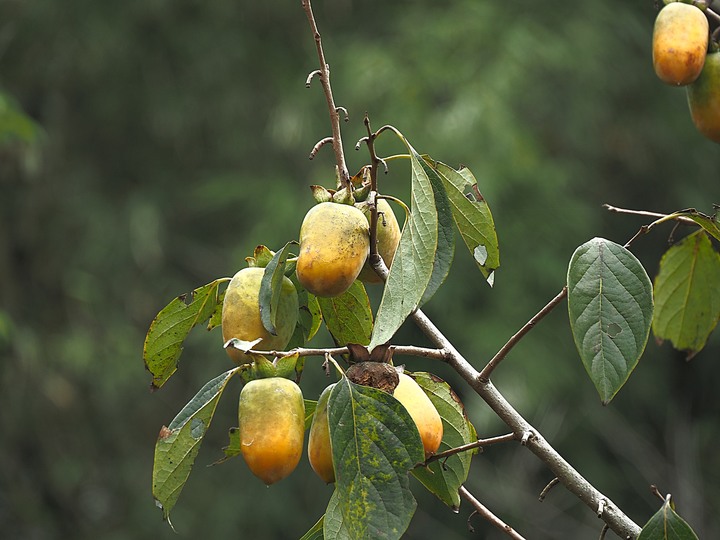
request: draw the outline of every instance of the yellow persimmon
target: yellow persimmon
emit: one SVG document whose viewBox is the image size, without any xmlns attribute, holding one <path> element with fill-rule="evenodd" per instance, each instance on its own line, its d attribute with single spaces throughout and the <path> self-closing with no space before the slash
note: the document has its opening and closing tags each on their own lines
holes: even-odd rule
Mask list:
<svg viewBox="0 0 720 540">
<path fill-rule="evenodd" d="M 276 335 L 270 334 L 262 324 L 259 305 L 259 292 L 264 268 L 250 267 L 238 271 L 227 286 L 222 309 L 222 331 L 223 343 L 234 337 L 244 341 L 252 341 L 258 338 L 262 339 L 255 348 L 262 349 L 282 349 L 288 344 L 296 326 L 298 315 L 298 297 L 294 284 L 287 277 L 283 277 L 276 319 Z M 252 362 L 252 358 L 235 348 L 229 347 L 225 350 L 232 359 L 239 364 Z"/>
<path fill-rule="evenodd" d="M 287 379 L 276 377 L 252 380 L 244 386 L 240 394 L 238 413 L 241 454 L 252 473 L 263 481 L 266 485 L 270 485 L 286 477 L 296 468 L 302 455 L 304 439 L 304 402 L 301 390 L 297 384 Z"/>
<path fill-rule="evenodd" d="M 304 218 L 300 231 L 300 250 L 296 266 L 296 272 L 299 282 L 312 294 L 322 297 L 335 297 L 346 291 L 358 276 L 367 258 L 369 251 L 369 226 L 367 220 L 361 211 L 353 206 L 330 202 L 323 202 L 310 209 Z"/>
</svg>

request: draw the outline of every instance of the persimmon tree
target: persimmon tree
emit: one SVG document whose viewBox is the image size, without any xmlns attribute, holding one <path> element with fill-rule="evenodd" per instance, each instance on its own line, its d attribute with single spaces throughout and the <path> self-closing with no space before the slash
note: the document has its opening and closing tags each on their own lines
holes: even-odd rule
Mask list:
<svg viewBox="0 0 720 540">
<path fill-rule="evenodd" d="M 560 483 L 603 521 L 601 537 L 610 529 L 621 538 L 649 540 L 697 538 L 691 528 L 675 511 L 671 496 L 659 493 L 659 510 L 642 526 L 629 518 L 611 498 L 594 487 L 519 413 L 492 382 L 492 374 L 514 346 L 549 313 L 565 304 L 579 357 L 605 405 L 623 388 L 642 355 L 651 333 L 692 357 L 701 351 L 720 318 L 720 226 L 714 216 L 690 209 L 664 214 L 606 206 L 609 212 L 647 216 L 649 222 L 622 244 L 602 237 L 587 240 L 576 249 L 568 263 L 566 285 L 537 313 L 533 315 L 479 371 L 421 310 L 447 278 L 454 257 L 456 230 L 487 285 L 491 287 L 500 266 L 500 251 L 492 214 L 473 173 L 466 167 L 455 168 L 414 148 L 408 137 L 391 124 L 374 129 L 367 114 L 364 119 L 366 134 L 355 147 L 367 152 L 367 161 L 354 176 L 348 169 L 340 127 L 347 112 L 334 102 L 329 67 L 309 0 L 301 1 L 316 45 L 319 68 L 308 75 L 307 86 L 318 80 L 326 99 L 332 133 L 312 147 L 310 158 L 329 145 L 335 155 L 335 186 L 310 186 L 317 205 L 299 237 L 274 250 L 259 245 L 247 259 L 251 272 L 238 272 L 233 279 L 222 277 L 172 300 L 151 323 L 144 346 L 144 362 L 152 377 L 152 389 L 160 389 L 176 371 L 183 343 L 193 327 L 222 328 L 222 345 L 237 365 L 206 383 L 159 435 L 155 449 L 152 493 L 167 522 L 185 485 L 219 401 L 234 376 L 243 380 L 237 428 L 231 425 L 223 462 L 242 455 L 255 474 L 269 485 L 292 473 L 302 450 L 302 425 L 311 432 L 310 460 L 319 477 L 336 485 L 325 513 L 303 539 L 400 538 L 408 527 L 416 506 L 409 479 L 410 474 L 452 510 L 466 500 L 481 517 L 513 538 L 524 538 L 465 487 L 474 453 L 485 446 L 517 443 L 538 457 L 555 477 L 542 494 Z M 507 433 L 479 435 L 452 387 L 432 373 L 412 371 L 412 361 L 402 369 L 394 365 L 393 356 L 431 358 L 449 365 L 507 426 Z M 688 232 L 662 256 L 654 283 L 631 250 L 634 242 L 670 223 Z M 299 397 L 304 365 L 309 361 L 321 361 L 333 380 L 318 401 Z M 410 201 L 406 203 L 381 190 L 382 172 L 402 161 L 410 163 Z M 392 211 L 387 200 L 406 214 L 402 230 L 391 251 L 380 249 Z M 431 348 L 393 342 L 397 331 L 409 319 L 435 345 Z M 397 137 L 407 149 L 403 154 L 381 157 L 376 149 L 385 137 Z M 373 313 L 364 282 L 384 281 L 381 303 Z M 319 349 L 308 344 L 324 324 L 336 346 Z M 441 421 L 426 438 L 424 421 L 436 412 Z M 414 401 L 420 398 L 432 407 L 414 415 Z M 400 378 L 414 390 L 395 394 Z M 254 286 L 239 279 L 252 273 Z M 353 226 L 343 230 L 346 213 Z M 286 398 L 276 394 L 289 387 Z M 440 442 L 428 442 L 434 433 Z"/>
</svg>

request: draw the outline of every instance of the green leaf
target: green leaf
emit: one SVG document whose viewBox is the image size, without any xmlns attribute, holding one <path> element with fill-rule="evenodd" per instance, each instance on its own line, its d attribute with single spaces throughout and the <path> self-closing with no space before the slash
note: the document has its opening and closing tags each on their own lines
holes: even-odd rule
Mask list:
<svg viewBox="0 0 720 540">
<path fill-rule="evenodd" d="M 317 401 L 312 400 L 304 399 L 305 413 L 305 430 L 308 430 L 311 426 L 311 425 L 317 404 Z"/>
<path fill-rule="evenodd" d="M 323 540 L 323 529 L 324 515 L 314 525 L 314 526 L 303 535 L 300 540 Z"/>
<path fill-rule="evenodd" d="M 690 526 L 675 512 L 669 501 L 666 501 L 657 513 L 646 523 L 637 539 L 638 540 L 698 540 L 697 536 Z"/>
<path fill-rule="evenodd" d="M 193 327 L 206 321 L 212 317 L 215 312 L 221 297 L 218 291 L 220 283 L 229 281 L 229 278 L 222 278 L 196 289 L 190 294 L 184 294 L 176 298 L 160 311 L 151 324 L 145 339 L 143 354 L 145 366 L 153 376 L 152 388 L 160 388 L 177 369 L 178 360 L 183 350 L 182 344 Z"/>
<path fill-rule="evenodd" d="M 217 404 L 228 382 L 241 368 L 234 368 L 209 381 L 178 414 L 168 427 L 162 427 L 155 447 L 153 471 L 153 484 L 152 493 L 158 507 L 162 509 L 164 518 L 169 521 L 169 514 L 176 502 L 189 476 L 204 436 L 211 423 Z"/>
<path fill-rule="evenodd" d="M 210 331 L 217 327 L 221 326 L 222 322 L 222 308 L 226 290 L 224 290 L 218 294 L 217 301 L 215 308 L 208 322 L 207 330 Z"/>
<path fill-rule="evenodd" d="M 289 251 L 293 245 L 297 245 L 297 241 L 290 241 L 279 251 L 274 254 L 272 258 L 265 267 L 259 291 L 259 305 L 262 324 L 267 331 L 273 335 L 277 335 L 276 326 L 276 319 L 279 304 Z"/>
<path fill-rule="evenodd" d="M 717 222 L 717 215 L 709 216 L 694 209 L 690 209 L 674 213 L 669 217 L 685 217 L 694 221 L 704 229 L 708 233 L 716 239 L 720 241 L 720 223 Z"/>
<path fill-rule="evenodd" d="M 689 359 L 703 348 L 708 338 L 720 319 L 720 256 L 713 248 L 710 240 L 705 232 L 699 230 L 668 249 L 661 259 L 659 272 L 655 281 L 655 313 L 653 321 L 653 332 L 658 339 L 671 341 L 675 349 L 687 351 Z"/>
<path fill-rule="evenodd" d="M 451 207 L 453 218 L 462 237 L 469 251 L 487 282 L 492 286 L 494 282 L 494 273 L 499 266 L 499 246 L 493 218 L 488 205 L 478 189 L 476 179 L 468 168 L 463 168 L 458 171 L 443 163 L 434 161 L 426 155 L 425 160 L 436 169 L 443 181 Z"/>
<path fill-rule="evenodd" d="M 417 159 L 419 164 L 424 170 L 432 186 L 437 213 L 438 225 L 438 243 L 433 264 L 433 269 L 430 279 L 421 299 L 420 306 L 429 301 L 445 280 L 449 272 L 454 257 L 455 241 L 455 234 L 450 203 L 441 178 L 437 171 L 430 166 L 426 161 L 416 154 L 412 154 L 411 159 Z"/>
<path fill-rule="evenodd" d="M 584 365 L 599 393 L 603 404 L 607 404 L 624 384 L 635 367 L 646 346 L 653 314 L 652 285 L 641 263 L 624 247 L 605 239 L 595 238 L 580 246 L 574 253 L 570 262 L 567 277 L 569 318 L 574 339 Z"/>
<path fill-rule="evenodd" d="M 298 381 L 304 368 L 305 356 L 299 356 L 298 352 L 297 352 L 276 358 L 273 362 L 274 366 L 275 366 L 276 376 L 292 380 Z"/>
<path fill-rule="evenodd" d="M 446 382 L 429 373 L 418 372 L 409 374 L 426 393 L 441 416 L 443 425 L 443 438 L 438 453 L 477 441 L 476 432 L 466 416 L 464 407 L 457 395 Z M 441 461 L 435 461 L 426 467 L 420 467 L 413 470 L 413 475 L 431 492 L 447 505 L 455 510 L 459 508 L 461 500 L 458 490 L 468 477 L 473 451 L 468 451 L 455 454 Z"/>
<path fill-rule="evenodd" d="M 333 388 L 328 401 L 328 415 L 333 459 L 336 475 L 336 491 L 341 515 L 350 537 L 354 539 L 377 538 L 400 538 L 410 523 L 416 504 L 409 487 L 408 471 L 424 459 L 424 450 L 415 424 L 403 406 L 389 394 L 373 388 L 357 385 L 343 377 Z"/>
<path fill-rule="evenodd" d="M 449 213 L 449 205 L 442 181 L 439 176 L 420 156 L 404 137 L 400 136 L 411 154 L 411 212 L 404 226 L 382 296 L 370 345 L 371 349 L 390 340 L 408 316 L 435 291 L 446 277 L 452 257 L 455 242 L 449 240 L 448 215 L 439 218 L 438 212 L 445 214 Z"/>
<path fill-rule="evenodd" d="M 349 540 L 353 538 L 345 525 L 345 521 L 342 513 L 337 489 L 335 489 L 328 504 L 324 518 L 323 528 L 324 540 Z"/>
<path fill-rule="evenodd" d="M 241 454 L 239 427 L 231 427 L 228 431 L 229 442 L 228 446 L 223 447 L 223 457 L 211 464 L 212 465 L 216 465 L 221 464 L 232 458 L 236 457 Z"/>
<path fill-rule="evenodd" d="M 317 298 L 301 286 L 294 275 L 291 279 L 295 285 L 298 294 L 299 306 L 298 320 L 292 337 L 287 347 L 288 350 L 299 347 L 305 346 L 307 342 L 313 338 L 321 326 L 322 320 L 322 313 Z"/>
<path fill-rule="evenodd" d="M 323 318 L 328 329 L 337 344 L 343 346 L 348 343 L 358 343 L 364 345 L 369 343 L 373 326 L 372 313 L 369 299 L 363 283 L 356 280 L 347 291 L 338 296 L 329 298 L 317 298 Z"/>
</svg>

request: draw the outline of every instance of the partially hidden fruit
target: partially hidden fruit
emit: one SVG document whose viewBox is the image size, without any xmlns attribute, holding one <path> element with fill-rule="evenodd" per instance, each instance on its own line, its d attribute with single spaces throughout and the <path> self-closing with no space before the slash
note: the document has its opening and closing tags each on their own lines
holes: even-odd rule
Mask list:
<svg viewBox="0 0 720 540">
<path fill-rule="evenodd" d="M 691 85 L 687 87 L 688 101 L 692 119 L 699 132 L 712 141 L 720 143 L 720 52 L 712 52 L 707 55 L 704 67 L 698 79 Z"/>
<path fill-rule="evenodd" d="M 330 439 L 327 407 L 329 396 L 335 384 L 333 384 L 325 388 L 318 399 L 314 415 L 309 434 L 308 447 L 308 458 L 311 466 L 315 473 L 327 484 L 335 482 L 335 476 Z"/>
<path fill-rule="evenodd" d="M 346 291 L 358 276 L 367 258 L 369 251 L 369 224 L 362 212 L 353 206 L 338 203 L 324 202 L 311 208 L 305 216 L 300 231 L 300 250 L 296 266 L 297 279 L 312 294 L 322 297 L 335 297 Z"/>
<path fill-rule="evenodd" d="M 674 85 L 686 85 L 694 81 L 700 73 L 704 63 L 708 45 L 709 33 L 709 25 L 705 14 L 698 8 L 692 5 L 679 2 L 672 2 L 661 9 L 655 21 L 653 36 L 653 66 L 658 77 L 667 84 Z"/>
<path fill-rule="evenodd" d="M 378 218 L 377 225 L 377 251 L 389 269 L 396 251 L 401 235 L 401 230 L 395 215 L 389 203 L 384 198 L 377 201 Z M 368 259 L 363 267 L 359 275 L 360 280 L 367 283 L 379 283 L 383 281 L 375 272 L 372 268 Z M 356 203 L 356 205 L 366 217 L 369 223 L 371 214 L 369 206 L 366 202 Z"/>
<path fill-rule="evenodd" d="M 302 455 L 304 438 L 304 402 L 301 390 L 297 384 L 287 379 L 276 377 L 252 380 L 244 386 L 240 394 L 238 411 L 240 444 L 241 453 L 250 470 L 268 486 L 286 477 L 296 468 Z"/>
<path fill-rule="evenodd" d="M 412 377 L 404 373 L 399 373 L 399 383 L 395 389 L 393 395 L 406 409 L 415 423 L 423 443 L 426 458 L 435 453 L 439 448 L 443 435 L 443 427 L 441 418 L 437 410 L 427 395 Z"/>
<path fill-rule="evenodd" d="M 233 337 L 245 341 L 252 341 L 258 338 L 263 338 L 255 348 L 267 350 L 281 350 L 288 344 L 296 326 L 298 315 L 298 297 L 294 284 L 287 277 L 283 277 L 276 318 L 276 335 L 270 334 L 262 324 L 259 305 L 259 292 L 264 268 L 250 267 L 238 271 L 231 280 L 225 293 L 222 310 L 222 334 L 224 343 Z M 238 364 L 250 363 L 253 359 L 241 351 L 229 346 L 226 350 L 229 356 Z"/>
</svg>

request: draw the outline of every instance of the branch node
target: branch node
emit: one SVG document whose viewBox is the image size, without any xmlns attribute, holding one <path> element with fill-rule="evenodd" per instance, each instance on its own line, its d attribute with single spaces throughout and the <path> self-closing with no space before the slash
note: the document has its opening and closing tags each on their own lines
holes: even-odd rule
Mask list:
<svg viewBox="0 0 720 540">
<path fill-rule="evenodd" d="M 598 517 L 601 518 L 603 513 L 604 513 L 607 502 L 605 499 L 600 499 L 598 505 L 597 512 L 596 512 Z"/>
<path fill-rule="evenodd" d="M 327 137 L 322 139 L 317 143 L 315 145 L 312 149 L 309 155 L 309 159 L 312 160 L 316 156 L 319 151 L 324 145 L 333 143 L 333 137 Z"/>
<path fill-rule="evenodd" d="M 322 71 L 318 69 L 319 70 L 312 71 L 308 76 L 305 83 L 306 88 L 310 88 L 313 78 L 317 76 L 320 79 L 322 76 Z"/>
<path fill-rule="evenodd" d="M 559 478 L 555 477 L 547 484 L 541 492 L 538 498 L 538 499 L 542 503 L 552 488 L 558 484 L 559 482 Z"/>
<path fill-rule="evenodd" d="M 524 432 L 522 436 L 520 441 L 522 446 L 527 446 L 527 444 L 532 437 L 533 435 L 532 431 L 529 430 Z"/>
</svg>

